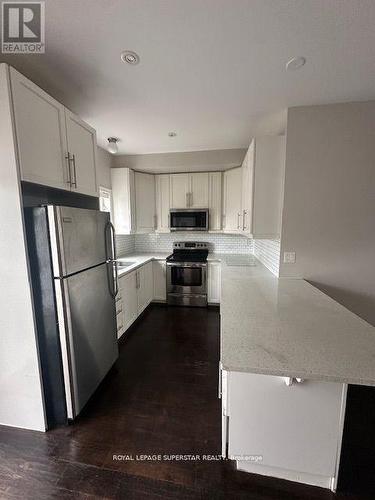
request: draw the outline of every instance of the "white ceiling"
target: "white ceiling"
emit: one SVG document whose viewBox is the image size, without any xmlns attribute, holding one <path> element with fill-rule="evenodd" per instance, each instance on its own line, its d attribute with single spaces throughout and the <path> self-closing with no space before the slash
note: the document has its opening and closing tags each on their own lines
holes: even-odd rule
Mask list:
<svg viewBox="0 0 375 500">
<path fill-rule="evenodd" d="M 46 55 L 3 56 L 1 60 L 9 62 L 79 114 L 97 129 L 99 143 L 105 147 L 107 136 L 117 136 L 121 139 L 120 152 L 125 154 L 220 149 L 246 147 L 252 134 L 281 133 L 285 125 L 285 110 L 288 106 L 368 99 L 375 99 L 375 0 L 89 0 L 46 0 Z M 285 72 L 285 64 L 292 56 L 306 56 L 307 65 L 297 72 Z M 120 52 L 126 49 L 135 50 L 142 60 L 137 67 L 121 63 Z M 178 135 L 172 139 L 167 136 L 169 131 L 176 131 Z"/>
</svg>

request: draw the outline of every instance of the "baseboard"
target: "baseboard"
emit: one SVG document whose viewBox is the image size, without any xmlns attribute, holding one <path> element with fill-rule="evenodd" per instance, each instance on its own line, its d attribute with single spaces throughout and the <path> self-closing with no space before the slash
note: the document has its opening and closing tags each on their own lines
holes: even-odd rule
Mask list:
<svg viewBox="0 0 375 500">
<path fill-rule="evenodd" d="M 258 463 L 254 463 L 246 461 L 236 461 L 237 469 L 243 471 L 255 474 L 277 478 L 320 487 L 330 489 L 333 483 L 333 478 L 331 477 L 284 469 L 262 465 Z"/>
</svg>

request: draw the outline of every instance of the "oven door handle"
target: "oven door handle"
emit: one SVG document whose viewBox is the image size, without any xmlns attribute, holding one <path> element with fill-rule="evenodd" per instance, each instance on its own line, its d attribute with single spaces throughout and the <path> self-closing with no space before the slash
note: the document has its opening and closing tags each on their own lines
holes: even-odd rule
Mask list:
<svg viewBox="0 0 375 500">
<path fill-rule="evenodd" d="M 197 263 L 179 262 L 167 262 L 167 266 L 175 267 L 194 268 L 205 268 L 207 267 L 207 263 Z"/>
</svg>

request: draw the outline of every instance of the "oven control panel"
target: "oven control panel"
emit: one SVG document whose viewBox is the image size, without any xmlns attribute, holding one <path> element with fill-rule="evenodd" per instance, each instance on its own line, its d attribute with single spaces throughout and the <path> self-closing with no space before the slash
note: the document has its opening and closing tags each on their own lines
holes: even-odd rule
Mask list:
<svg viewBox="0 0 375 500">
<path fill-rule="evenodd" d="M 210 245 L 206 242 L 201 242 L 185 241 L 181 241 L 179 242 L 174 242 L 173 247 L 173 249 L 190 250 L 188 249 L 197 250 L 208 250 Z"/>
</svg>

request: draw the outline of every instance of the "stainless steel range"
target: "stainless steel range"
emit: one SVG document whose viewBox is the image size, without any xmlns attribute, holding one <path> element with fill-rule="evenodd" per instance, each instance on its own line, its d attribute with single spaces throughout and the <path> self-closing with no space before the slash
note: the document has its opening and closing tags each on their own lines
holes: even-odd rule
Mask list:
<svg viewBox="0 0 375 500">
<path fill-rule="evenodd" d="M 208 243 L 187 241 L 173 243 L 173 254 L 166 258 L 167 268 L 167 303 L 170 305 L 177 305 L 203 307 L 207 307 L 207 267 Z"/>
</svg>

